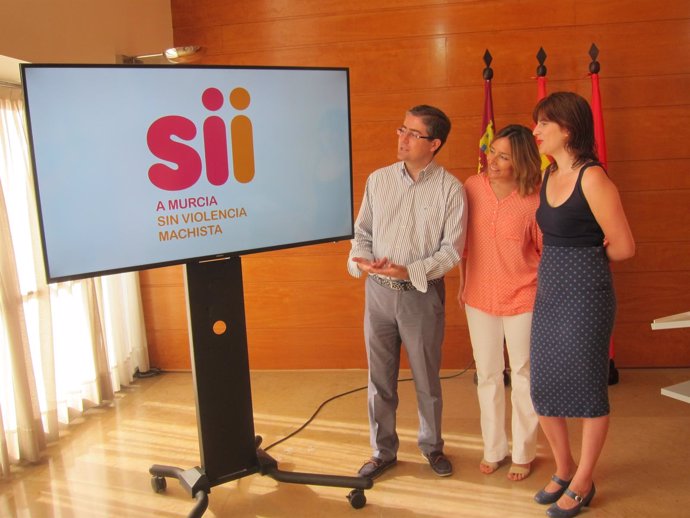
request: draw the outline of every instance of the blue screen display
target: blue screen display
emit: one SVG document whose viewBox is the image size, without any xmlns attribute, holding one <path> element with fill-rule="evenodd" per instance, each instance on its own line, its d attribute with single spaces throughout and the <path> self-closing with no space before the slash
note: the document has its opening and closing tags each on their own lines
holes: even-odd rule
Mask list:
<svg viewBox="0 0 690 518">
<path fill-rule="evenodd" d="M 47 275 L 50 282 L 254 252 L 346 239 L 353 234 L 352 174 L 348 69 L 340 68 L 294 68 L 140 65 L 30 65 L 21 65 Z"/>
</svg>

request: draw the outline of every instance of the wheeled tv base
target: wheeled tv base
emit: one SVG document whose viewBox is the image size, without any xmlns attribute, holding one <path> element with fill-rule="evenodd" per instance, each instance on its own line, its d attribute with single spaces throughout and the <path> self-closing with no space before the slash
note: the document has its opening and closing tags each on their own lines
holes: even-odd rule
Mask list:
<svg viewBox="0 0 690 518">
<path fill-rule="evenodd" d="M 241 261 L 240 256 L 227 259 L 186 264 L 185 274 L 192 360 L 192 369 L 196 393 L 197 418 L 202 466 L 186 470 L 174 466 L 152 465 L 150 469 L 152 489 L 159 494 L 167 488 L 166 478 L 176 478 L 197 502 L 188 517 L 195 518 L 201 517 L 208 507 L 208 496 L 212 487 L 258 473 L 282 482 L 335 487 L 353 488 L 347 497 L 352 507 L 358 510 L 366 504 L 365 490 L 374 486 L 370 478 L 281 471 L 275 460 L 260 448 L 261 438 L 254 433 L 253 415 L 247 346 Z"/>
<path fill-rule="evenodd" d="M 223 483 L 257 473 L 268 476 L 280 482 L 348 488 L 353 488 L 347 496 L 351 506 L 356 509 L 362 508 L 366 503 L 366 497 L 363 490 L 373 488 L 373 482 L 370 478 L 341 476 L 296 472 L 283 471 L 279 469 L 276 461 L 269 455 L 261 449 L 257 449 L 258 465 L 255 470 L 249 470 L 220 482 Z M 201 468 L 197 467 L 185 471 L 177 467 L 158 465 L 152 465 L 149 470 L 152 476 L 151 483 L 153 490 L 158 493 L 165 491 L 167 486 L 166 478 L 177 478 L 182 486 L 197 502 L 192 511 L 188 514 L 188 518 L 200 518 L 208 507 L 208 495 L 211 489 L 211 484 Z M 262 440 L 258 436 L 257 441 Z"/>
</svg>

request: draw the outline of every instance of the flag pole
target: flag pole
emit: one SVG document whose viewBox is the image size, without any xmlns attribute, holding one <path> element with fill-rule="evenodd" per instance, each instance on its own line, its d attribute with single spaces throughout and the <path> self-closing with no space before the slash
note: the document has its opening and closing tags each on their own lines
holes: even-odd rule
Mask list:
<svg viewBox="0 0 690 518">
<path fill-rule="evenodd" d="M 599 54 L 599 49 L 593 42 L 589 50 L 589 55 L 591 59 L 589 66 L 589 74 L 591 79 L 592 89 L 591 105 L 593 114 L 595 139 L 598 159 L 606 171 L 608 167 L 602 104 L 599 81 L 600 64 L 597 59 Z M 609 349 L 609 368 L 608 385 L 616 385 L 619 381 L 619 374 L 614 362 L 615 351 L 613 335 L 610 340 Z"/>
<path fill-rule="evenodd" d="M 546 81 L 547 67 L 543 64 L 548 56 L 542 46 L 540 48 L 536 55 L 539 65 L 536 70 L 537 76 L 537 99 L 538 101 L 545 97 L 546 97 Z"/>
<path fill-rule="evenodd" d="M 537 78 L 537 102 L 544 98 L 547 94 L 546 81 L 547 67 L 543 64 L 548 56 L 542 46 L 540 48 L 536 55 L 539 64 L 536 70 Z M 543 171 L 551 164 L 551 160 L 546 154 L 541 154 L 541 170 Z"/>
<path fill-rule="evenodd" d="M 478 168 L 478 174 L 487 169 L 487 158 L 486 154 L 493 139 L 495 134 L 495 125 L 491 87 L 493 76 L 493 70 L 490 66 L 493 58 L 487 48 L 483 56 L 485 66 L 482 75 L 484 83 L 484 103 L 480 136 L 479 141 Z M 503 372 L 504 380 L 504 385 L 510 386 L 511 380 L 508 364 L 509 360 L 506 353 L 505 357 L 506 367 Z M 474 385 L 478 384 L 477 372 L 475 370 L 474 379 Z"/>
<path fill-rule="evenodd" d="M 493 104 L 491 88 L 491 83 L 493 76 L 493 71 L 491 67 L 492 57 L 488 49 L 486 49 L 483 58 L 485 65 L 483 72 L 484 88 L 484 103 L 482 124 L 479 142 L 478 173 L 486 169 L 487 165 L 486 151 L 487 151 L 495 133 L 495 124 L 493 110 Z"/>
<path fill-rule="evenodd" d="M 597 153 L 599 160 L 606 170 L 607 168 L 607 155 L 602 107 L 599 80 L 600 63 L 597 60 L 599 50 L 596 45 L 592 42 L 589 52 L 592 61 L 590 62 L 589 69 L 592 85 L 592 109 L 594 116 L 594 124 L 595 140 L 597 147 Z"/>
</svg>

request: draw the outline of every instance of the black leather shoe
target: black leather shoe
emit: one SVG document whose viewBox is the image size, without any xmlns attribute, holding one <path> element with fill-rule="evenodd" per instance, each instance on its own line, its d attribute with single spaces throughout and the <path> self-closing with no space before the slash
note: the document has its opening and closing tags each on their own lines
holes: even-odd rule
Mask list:
<svg viewBox="0 0 690 518">
<path fill-rule="evenodd" d="M 556 502 L 547 509 L 547 515 L 553 518 L 571 518 L 578 515 L 581 511 L 583 507 L 587 507 L 593 498 L 595 493 L 595 487 L 593 483 L 592 486 L 588 494 L 582 497 L 569 489 L 564 490 L 566 495 L 576 501 L 578 503 L 575 507 L 568 509 L 560 508 Z"/>
<path fill-rule="evenodd" d="M 555 503 L 562 495 L 567 488 L 571 481 L 566 481 L 560 478 L 555 475 L 551 476 L 551 480 L 557 483 L 561 488 L 554 492 L 548 492 L 543 489 L 534 495 L 534 499 L 537 503 L 545 505 Z"/>
<path fill-rule="evenodd" d="M 382 474 L 383 472 L 392 467 L 397 463 L 397 458 L 387 461 L 374 456 L 362 465 L 358 472 L 358 476 L 366 478 L 374 479 Z"/>
<path fill-rule="evenodd" d="M 448 476 L 452 475 L 453 471 L 452 465 L 450 461 L 444 454 L 442 451 L 436 451 L 429 454 L 423 454 L 428 461 L 432 469 L 437 475 L 442 476 Z"/>
</svg>

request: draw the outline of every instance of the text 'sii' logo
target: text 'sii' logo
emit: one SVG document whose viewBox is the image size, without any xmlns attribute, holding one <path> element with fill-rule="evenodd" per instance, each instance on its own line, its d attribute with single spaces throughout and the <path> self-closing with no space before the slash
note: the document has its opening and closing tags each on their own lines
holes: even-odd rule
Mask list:
<svg viewBox="0 0 690 518">
<path fill-rule="evenodd" d="M 159 118 L 151 124 L 147 133 L 147 142 L 149 150 L 158 158 L 177 165 L 177 169 L 158 162 L 151 166 L 148 173 L 150 181 L 158 188 L 170 191 L 184 190 L 194 185 L 201 177 L 203 170 L 201 157 L 193 147 L 184 143 L 192 141 L 197 136 L 197 129 L 193 120 L 177 115 L 170 115 Z M 203 145 L 207 179 L 213 185 L 219 186 L 226 183 L 230 174 L 230 163 L 228 149 L 228 140 L 231 144 L 233 175 L 238 182 L 245 183 L 252 181 L 255 172 L 252 122 L 246 115 L 236 115 L 231 119 L 229 131 L 224 119 L 216 115 L 211 115 L 203 121 Z M 224 100 L 222 92 L 215 88 L 208 88 L 203 93 L 201 99 L 203 106 L 213 113 L 223 107 Z M 243 88 L 234 88 L 229 96 L 230 106 L 239 111 L 246 109 L 250 103 L 250 94 Z"/>
</svg>

